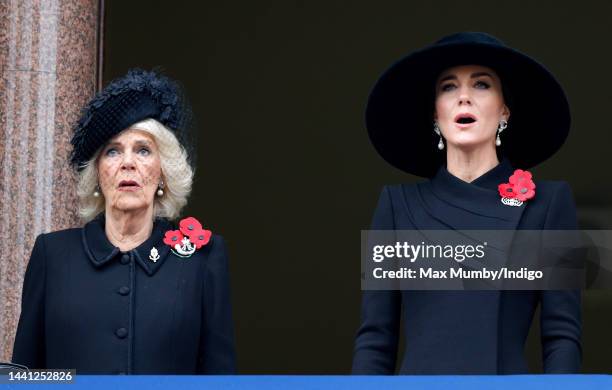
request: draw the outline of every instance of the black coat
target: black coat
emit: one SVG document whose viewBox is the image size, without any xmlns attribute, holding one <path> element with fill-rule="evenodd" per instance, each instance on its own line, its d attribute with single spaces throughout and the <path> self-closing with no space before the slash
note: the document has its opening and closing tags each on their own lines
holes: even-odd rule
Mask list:
<svg viewBox="0 0 612 390">
<path fill-rule="evenodd" d="M 394 374 L 400 329 L 400 317 L 405 338 L 405 353 L 399 370 L 403 374 L 482 374 L 527 373 L 527 366 L 524 356 L 524 346 L 537 305 L 541 305 L 541 334 L 544 370 L 548 373 L 575 373 L 579 371 L 581 358 L 581 312 L 579 291 L 364 291 L 362 298 L 362 320 L 356 338 L 352 373 L 361 374 Z M 536 181 L 536 196 L 519 207 L 510 207 L 501 203 L 497 185 L 507 182 L 514 169 L 504 159 L 500 164 L 471 183 L 461 181 L 442 167 L 431 181 L 410 185 L 387 186 L 383 190 L 373 219 L 372 230 L 497 229 L 549 229 L 553 230 L 576 229 L 576 211 L 569 186 L 563 182 Z"/>
<path fill-rule="evenodd" d="M 177 229 L 164 220 L 156 220 L 151 236 L 137 248 L 123 253 L 109 242 L 104 231 L 104 218 L 98 217 L 81 228 L 70 229 L 38 236 L 26 271 L 22 300 L 22 309 L 13 352 L 13 362 L 33 368 L 76 368 L 77 373 L 102 374 L 193 374 L 200 373 L 231 374 L 235 372 L 234 338 L 230 298 L 228 264 L 224 239 L 214 234 L 208 244 L 199 249 L 189 258 L 181 258 L 173 254 L 163 240 L 165 231 Z M 149 259 L 152 246 L 159 251 L 160 258 L 155 262 Z"/>
</svg>

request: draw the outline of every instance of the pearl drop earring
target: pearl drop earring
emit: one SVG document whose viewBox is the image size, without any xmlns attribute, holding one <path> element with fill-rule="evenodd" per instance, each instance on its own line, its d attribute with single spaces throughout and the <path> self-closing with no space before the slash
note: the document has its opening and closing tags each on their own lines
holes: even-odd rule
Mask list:
<svg viewBox="0 0 612 390">
<path fill-rule="evenodd" d="M 435 133 L 439 136 L 440 136 L 439 142 L 437 146 L 439 150 L 443 150 L 444 148 L 444 144 L 440 129 L 437 122 L 434 122 L 433 129 Z"/>
<path fill-rule="evenodd" d="M 499 125 L 497 131 L 497 135 L 495 143 L 496 146 L 500 146 L 501 145 L 501 141 L 500 136 L 501 132 L 507 128 L 508 123 L 507 121 L 502 119 L 501 121 L 500 119 Z"/>
</svg>

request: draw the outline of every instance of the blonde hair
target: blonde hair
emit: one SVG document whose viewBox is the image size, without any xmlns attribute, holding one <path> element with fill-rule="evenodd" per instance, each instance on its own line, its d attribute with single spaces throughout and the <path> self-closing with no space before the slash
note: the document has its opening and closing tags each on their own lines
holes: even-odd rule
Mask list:
<svg viewBox="0 0 612 390">
<path fill-rule="evenodd" d="M 160 154 L 162 179 L 164 183 L 164 195 L 160 197 L 155 196 L 153 213 L 154 217 L 160 217 L 170 219 L 174 219 L 178 217 L 182 208 L 186 205 L 187 199 L 191 192 L 193 182 L 194 172 L 189 163 L 187 153 L 172 132 L 162 124 L 154 119 L 146 119 L 131 126 L 128 128 L 144 131 L 153 137 Z M 94 155 L 91 159 L 84 164 L 85 168 L 79 172 L 77 191 L 79 202 L 79 213 L 82 219 L 86 223 L 105 210 L 105 202 L 102 194 L 98 197 L 93 196 L 98 187 L 98 178 L 97 161 L 104 145 Z"/>
</svg>

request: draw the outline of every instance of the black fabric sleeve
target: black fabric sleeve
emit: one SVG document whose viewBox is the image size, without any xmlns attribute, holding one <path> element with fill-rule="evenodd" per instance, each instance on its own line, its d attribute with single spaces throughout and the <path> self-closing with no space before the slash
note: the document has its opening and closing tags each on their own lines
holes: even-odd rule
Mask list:
<svg viewBox="0 0 612 390">
<path fill-rule="evenodd" d="M 364 291 L 362 295 L 361 312 L 361 324 L 356 335 L 352 368 L 352 373 L 360 375 L 369 374 L 394 374 L 397 356 L 401 310 L 401 295 L 399 291 Z M 371 230 L 394 230 L 393 210 L 388 188 L 384 186 L 371 225 Z"/>
<path fill-rule="evenodd" d="M 204 268 L 204 288 L 202 332 L 200 340 L 198 372 L 206 374 L 236 374 L 236 362 L 234 340 L 234 332 L 230 294 L 229 267 L 226 246 L 222 237 L 215 235 L 212 241 L 213 246 Z"/>
<path fill-rule="evenodd" d="M 46 269 L 44 235 L 39 235 L 36 240 L 25 274 L 22 295 L 21 312 L 13 350 L 12 362 L 24 365 L 30 368 L 46 368 L 45 357 L 45 314 L 45 301 Z"/>
<path fill-rule="evenodd" d="M 542 291 L 541 310 L 541 335 L 543 358 L 544 373 L 576 373 L 580 372 L 581 358 L 581 294 L 579 290 L 566 290 L 562 291 Z M 546 218 L 545 229 L 550 230 L 577 230 L 577 225 L 576 209 L 570 188 L 567 183 L 561 182 L 552 198 Z"/>
</svg>

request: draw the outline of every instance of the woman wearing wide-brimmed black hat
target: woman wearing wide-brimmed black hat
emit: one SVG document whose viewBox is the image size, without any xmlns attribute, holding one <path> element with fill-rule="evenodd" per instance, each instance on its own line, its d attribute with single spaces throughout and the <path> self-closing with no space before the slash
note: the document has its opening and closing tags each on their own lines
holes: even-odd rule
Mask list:
<svg viewBox="0 0 612 390">
<path fill-rule="evenodd" d="M 366 123 L 372 143 L 384 159 L 397 168 L 430 180 L 412 185 L 386 186 L 382 192 L 371 226 L 371 230 L 506 229 L 575 229 L 577 225 L 575 207 L 569 186 L 565 182 L 534 181 L 527 170 L 552 156 L 563 144 L 570 127 L 569 107 L 563 89 L 546 68 L 528 56 L 508 47 L 496 38 L 484 33 L 456 33 L 410 54 L 393 65 L 382 75 L 371 92 L 366 111 Z M 528 372 L 523 348 L 536 310 L 540 304 L 541 339 L 544 371 L 548 373 L 574 373 L 579 371 L 581 358 L 580 294 L 577 290 L 547 291 L 364 291 L 362 299 L 362 320 L 355 342 L 353 374 L 390 374 L 395 372 L 401 323 L 405 341 L 405 353 L 398 370 L 404 374 L 495 374 Z"/>
<path fill-rule="evenodd" d="M 194 217 L 183 218 L 177 225 L 173 223 L 186 203 L 192 187 L 194 168 L 192 121 L 187 102 L 177 83 L 156 72 L 132 70 L 125 76 L 113 81 L 86 106 L 74 132 L 72 162 L 78 173 L 79 211 L 85 223 L 83 227 L 40 235 L 36 240 L 24 280 L 21 315 L 14 345 L 13 362 L 32 368 L 76 368 L 77 373 L 100 374 L 231 374 L 235 372 L 235 356 L 227 255 L 223 238 L 207 229 Z"/>
</svg>

